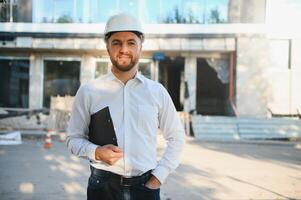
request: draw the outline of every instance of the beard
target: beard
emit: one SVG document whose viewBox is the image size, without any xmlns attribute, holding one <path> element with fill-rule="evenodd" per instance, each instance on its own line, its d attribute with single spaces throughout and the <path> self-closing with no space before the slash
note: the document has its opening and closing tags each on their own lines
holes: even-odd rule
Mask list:
<svg viewBox="0 0 301 200">
<path fill-rule="evenodd" d="M 113 65 L 114 66 L 120 71 L 125 72 L 129 71 L 134 67 L 135 67 L 139 60 L 138 56 L 137 58 L 135 58 L 131 57 L 130 59 L 130 63 L 127 65 L 122 65 L 118 63 L 117 59 L 115 59 L 111 58 L 111 61 Z"/>
</svg>

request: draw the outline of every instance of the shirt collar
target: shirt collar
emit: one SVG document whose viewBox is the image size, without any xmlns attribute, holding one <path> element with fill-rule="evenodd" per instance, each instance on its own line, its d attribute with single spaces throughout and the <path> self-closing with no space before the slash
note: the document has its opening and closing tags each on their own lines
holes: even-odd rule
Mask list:
<svg viewBox="0 0 301 200">
<path fill-rule="evenodd" d="M 137 71 L 137 72 L 133 79 L 138 79 L 136 80 L 140 81 L 143 85 L 145 80 L 144 79 L 145 77 L 140 73 L 142 72 Z M 108 80 L 113 81 L 111 80 L 116 80 L 120 81 L 112 72 L 110 69 L 107 75 L 108 79 Z"/>
<path fill-rule="evenodd" d="M 137 71 L 136 75 L 135 76 L 136 79 L 138 80 L 143 84 L 144 84 L 145 78 L 141 73 L 142 72 Z"/>
</svg>

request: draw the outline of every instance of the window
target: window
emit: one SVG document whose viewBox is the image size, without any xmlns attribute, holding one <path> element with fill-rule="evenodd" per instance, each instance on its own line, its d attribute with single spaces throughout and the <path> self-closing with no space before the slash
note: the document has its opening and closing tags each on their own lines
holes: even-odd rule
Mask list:
<svg viewBox="0 0 301 200">
<path fill-rule="evenodd" d="M 54 0 L 53 3 L 54 22 L 59 23 L 72 23 L 73 21 L 73 9 L 74 11 L 73 4 L 73 0 Z"/>
<path fill-rule="evenodd" d="M 28 108 L 29 102 L 29 60 L 25 59 L 6 59 L 0 58 L 0 93 L 1 91 L 0 100 L 0 107 L 7 107 L 24 108 Z"/>
<path fill-rule="evenodd" d="M 138 15 L 139 17 L 139 4 L 142 4 L 143 1 L 133 0 L 129 0 L 125 1 L 120 1 L 120 9 L 119 7 L 120 12 L 126 12 L 130 13 L 134 15 Z"/>
<path fill-rule="evenodd" d="M 59 95 L 62 96 L 68 95 L 73 96 L 75 95 L 80 85 L 79 77 L 80 73 L 80 61 L 49 60 L 45 60 L 44 63 L 44 95 L 43 106 L 49 108 L 50 106 L 50 97 Z"/>
<path fill-rule="evenodd" d="M 161 5 L 162 3 L 162 15 L 160 19 L 165 23 L 200 23 L 204 24 L 213 23 L 223 23 L 227 21 L 228 4 L 228 0 L 180 0 L 164 1 L 162 0 Z"/>
<path fill-rule="evenodd" d="M 0 1 L 0 22 L 17 22 L 17 6 L 18 0 L 8 0 L 4 1 Z"/>
<path fill-rule="evenodd" d="M 90 14 L 91 22 L 98 22 L 96 23 L 103 22 L 104 24 L 109 17 L 118 12 L 118 8 L 119 4 L 120 4 L 118 0 L 109 0 L 111 1 L 105 0 L 90 0 Z M 87 2 L 86 0 L 85 2 Z"/>
<path fill-rule="evenodd" d="M 105 22 L 108 18 L 110 16 L 117 12 L 117 6 L 118 4 L 116 0 L 110 0 L 112 1 L 104 0 L 33 0 L 33 21 L 40 23 L 94 23 Z"/>
<path fill-rule="evenodd" d="M 33 3 L 33 22 L 46 23 L 50 23 L 54 22 L 54 18 L 53 13 L 54 2 L 51 0 L 34 0 Z"/>
<path fill-rule="evenodd" d="M 142 7 L 144 11 L 143 14 L 140 15 L 141 21 L 148 23 L 153 23 L 151 24 L 157 23 L 162 21 L 161 17 L 162 15 L 162 5 L 161 0 L 151 0 L 153 1 L 147 0 L 149 1 L 143 1 L 143 4 L 140 6 Z"/>
</svg>

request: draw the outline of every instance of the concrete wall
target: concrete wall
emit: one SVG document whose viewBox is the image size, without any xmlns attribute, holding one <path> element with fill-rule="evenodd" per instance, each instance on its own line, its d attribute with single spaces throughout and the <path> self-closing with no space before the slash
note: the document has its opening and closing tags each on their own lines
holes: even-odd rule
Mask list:
<svg viewBox="0 0 301 200">
<path fill-rule="evenodd" d="M 301 111 L 301 95 L 300 91 L 301 79 L 301 59 L 299 55 L 301 51 L 301 39 L 297 40 L 295 39 L 291 40 L 291 56 L 289 53 L 289 39 L 273 39 L 269 41 L 269 52 L 279 52 L 270 55 L 269 57 L 270 64 L 264 68 L 265 80 L 269 83 L 270 91 L 268 102 L 268 106 L 274 114 L 296 114 Z M 287 43 L 287 45 L 282 45 L 278 46 L 272 45 L 272 41 L 279 41 L 284 44 Z"/>
<path fill-rule="evenodd" d="M 240 116 L 267 116 L 267 108 L 268 100 L 270 93 L 270 85 L 266 80 L 264 74 L 264 69 L 269 63 L 268 56 L 268 52 L 269 44 L 268 39 L 264 38 L 255 37 L 249 36 L 251 37 L 237 37 L 237 47 L 236 70 L 236 89 L 237 87 L 236 94 L 237 110 Z"/>
<path fill-rule="evenodd" d="M 265 73 L 265 78 L 269 83 L 271 90 L 268 101 L 268 106 L 271 111 L 275 114 L 290 114 L 290 106 L 292 94 L 291 87 L 291 75 L 292 77 L 291 71 L 289 68 L 289 40 L 285 39 L 281 39 L 271 38 L 269 41 L 268 57 L 270 62 L 264 69 Z"/>
<path fill-rule="evenodd" d="M 265 23 L 266 9 L 266 0 L 229 0 L 228 19 L 229 23 Z"/>
<path fill-rule="evenodd" d="M 269 109 L 275 114 L 296 114 L 298 111 L 301 112 L 301 94 L 300 90 L 301 80 L 301 58 L 299 55 L 301 51 L 301 39 L 292 39 L 291 54 L 289 56 L 289 46 L 278 46 L 272 45 L 272 39 L 246 37 L 237 39 L 237 61 L 236 72 L 237 80 L 236 84 L 237 88 L 237 107 L 240 115 L 266 116 L 268 113 L 267 109 Z M 289 44 L 289 40 L 282 40 L 279 41 Z M 278 53 L 270 53 L 275 51 L 274 47 Z M 279 62 L 277 67 L 275 62 Z"/>
</svg>

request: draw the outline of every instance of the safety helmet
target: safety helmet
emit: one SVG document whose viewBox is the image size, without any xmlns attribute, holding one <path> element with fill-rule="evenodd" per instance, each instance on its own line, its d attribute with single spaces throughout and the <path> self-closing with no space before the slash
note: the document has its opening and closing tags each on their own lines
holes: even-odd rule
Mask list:
<svg viewBox="0 0 301 200">
<path fill-rule="evenodd" d="M 137 18 L 127 13 L 120 13 L 122 14 L 117 14 L 110 17 L 106 24 L 104 32 L 105 38 L 106 39 L 108 39 L 112 33 L 117 32 L 126 31 L 133 32 L 139 36 L 143 36 L 141 38 L 143 39 L 144 36 L 141 23 L 140 22 Z"/>
</svg>

